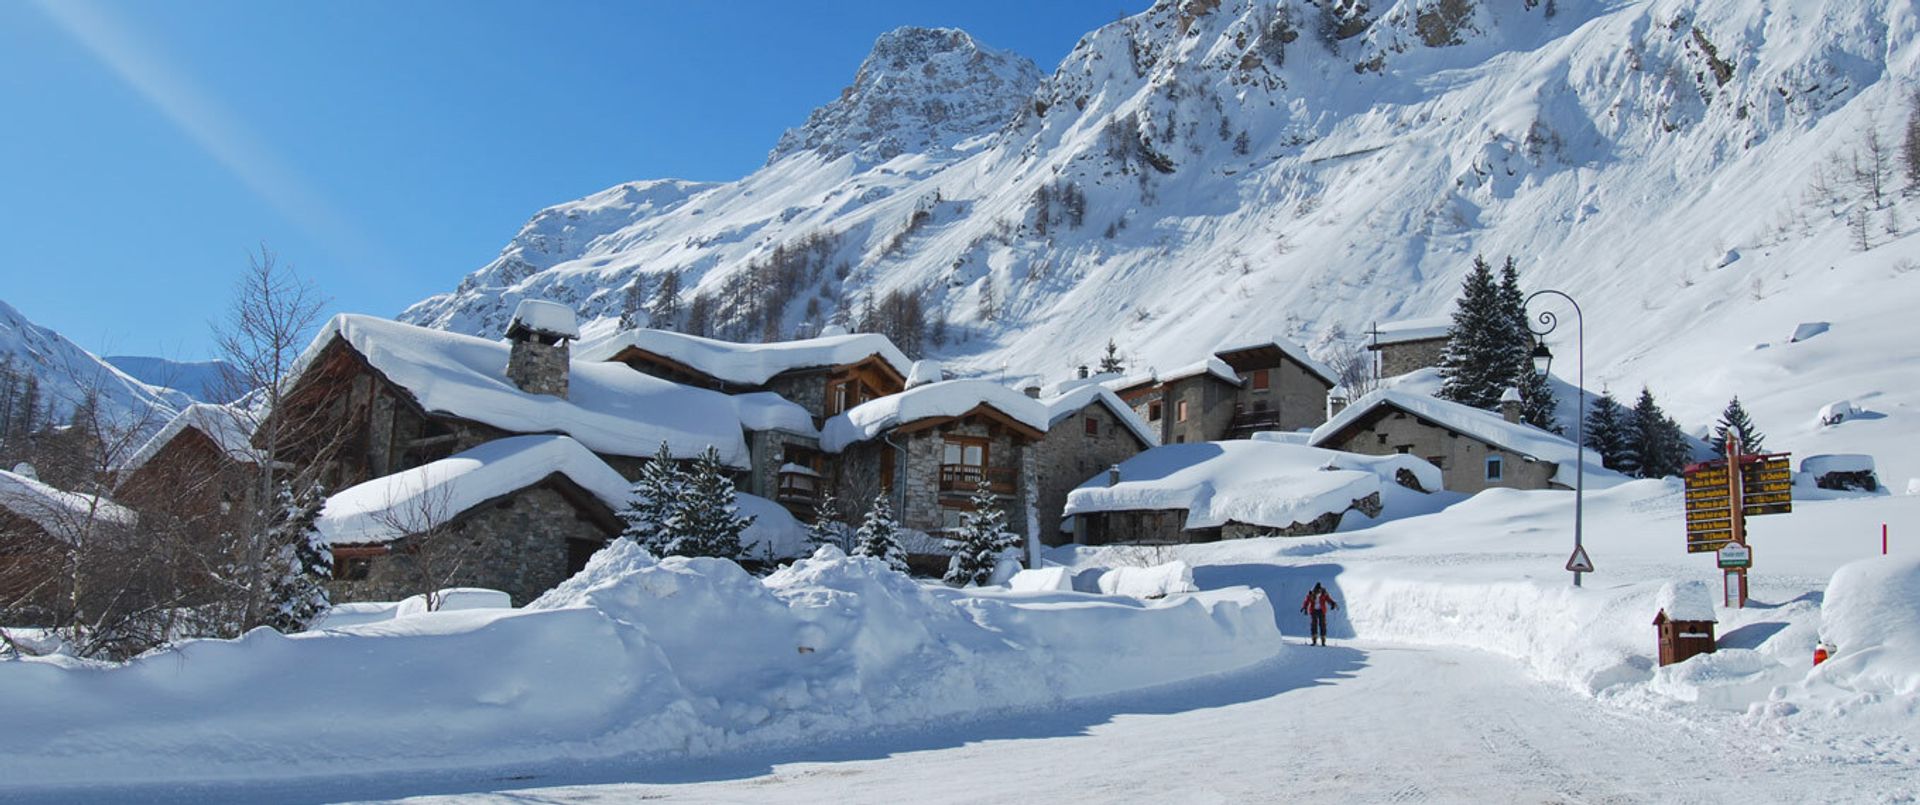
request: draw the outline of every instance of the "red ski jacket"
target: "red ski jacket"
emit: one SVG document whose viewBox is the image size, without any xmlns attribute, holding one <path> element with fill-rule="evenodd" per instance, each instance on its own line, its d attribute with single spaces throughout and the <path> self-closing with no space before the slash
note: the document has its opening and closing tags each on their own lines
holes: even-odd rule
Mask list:
<svg viewBox="0 0 1920 805">
<path fill-rule="evenodd" d="M 1303 613 L 1310 611 L 1323 613 L 1330 609 L 1337 609 L 1338 605 L 1327 591 L 1323 589 L 1316 593 L 1310 591 L 1304 600 L 1301 609 Z"/>
</svg>

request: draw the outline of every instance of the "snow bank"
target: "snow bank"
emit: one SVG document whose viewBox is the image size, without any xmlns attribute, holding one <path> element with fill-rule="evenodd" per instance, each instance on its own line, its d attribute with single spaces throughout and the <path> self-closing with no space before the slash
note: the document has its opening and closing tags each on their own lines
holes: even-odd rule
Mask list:
<svg viewBox="0 0 1920 805">
<path fill-rule="evenodd" d="M 1279 529 L 1350 509 L 1356 501 L 1381 492 L 1383 483 L 1392 484 L 1401 470 L 1412 473 L 1426 490 L 1441 489 L 1441 472 L 1426 461 L 1409 455 L 1365 456 L 1273 441 L 1232 440 L 1217 442 L 1165 445 L 1140 453 L 1119 465 L 1120 482 L 1112 485 L 1104 473 L 1069 492 L 1064 513 L 1069 516 L 1097 512 L 1153 510 L 1186 510 L 1185 528 L 1211 528 L 1234 522 Z"/>
<path fill-rule="evenodd" d="M 851 558 L 829 547 L 762 580 L 721 559 L 654 559 L 629 541 L 619 541 L 594 556 L 585 570 L 524 609 L 439 612 L 292 636 L 259 630 L 236 640 L 198 640 L 115 667 L 81 666 L 67 659 L 0 661 L 0 700 L 8 701 L 8 728 L 0 731 L 0 776 L 14 790 L 65 786 L 432 771 L 654 756 L 692 756 L 1024 708 L 1243 669 L 1282 651 L 1272 608 L 1261 592 L 1239 587 L 1154 601 L 1065 593 L 1036 595 L 922 585 L 870 558 Z"/>
<path fill-rule="evenodd" d="M 1845 565 L 1832 577 L 1822 606 L 1821 637 L 1837 648 L 1832 658 L 1818 668 L 1811 678 L 1860 694 L 1920 697 L 1920 558 L 1874 558 Z"/>
<path fill-rule="evenodd" d="M 1145 599 L 1161 598 L 1171 594 L 1196 592 L 1198 588 L 1194 584 L 1192 568 L 1183 562 L 1175 561 L 1151 567 L 1124 567 L 1112 569 L 1099 575 L 1097 583 L 1099 591 L 1104 594 L 1121 595 Z"/>
<path fill-rule="evenodd" d="M 1054 566 L 1034 569 L 1025 569 L 1016 573 L 1009 579 L 1008 586 L 1012 592 L 1060 592 L 1073 590 L 1072 574 L 1067 567 Z"/>
</svg>

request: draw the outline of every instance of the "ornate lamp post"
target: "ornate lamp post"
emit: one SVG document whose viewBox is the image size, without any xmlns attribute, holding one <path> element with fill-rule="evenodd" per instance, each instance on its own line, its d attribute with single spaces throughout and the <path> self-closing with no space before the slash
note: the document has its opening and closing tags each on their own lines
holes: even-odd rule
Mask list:
<svg viewBox="0 0 1920 805">
<path fill-rule="evenodd" d="M 1574 309 L 1576 320 L 1577 397 L 1578 401 L 1576 420 L 1576 499 L 1574 525 L 1574 550 L 1566 568 L 1572 572 L 1574 586 L 1581 586 L 1582 572 L 1591 572 L 1592 566 L 1583 546 L 1584 447 L 1584 421 L 1586 414 L 1584 383 L 1584 321 L 1581 309 L 1572 297 L 1561 291 L 1548 289 L 1533 292 L 1523 301 L 1523 308 L 1531 307 L 1535 298 L 1545 295 L 1553 295 L 1565 300 Z M 1548 374 L 1553 356 L 1545 342 L 1545 336 L 1556 329 L 1558 322 L 1556 314 L 1550 310 L 1541 310 L 1536 317 L 1530 317 L 1529 329 L 1536 337 L 1536 344 L 1531 356 L 1537 373 L 1544 379 Z"/>
</svg>

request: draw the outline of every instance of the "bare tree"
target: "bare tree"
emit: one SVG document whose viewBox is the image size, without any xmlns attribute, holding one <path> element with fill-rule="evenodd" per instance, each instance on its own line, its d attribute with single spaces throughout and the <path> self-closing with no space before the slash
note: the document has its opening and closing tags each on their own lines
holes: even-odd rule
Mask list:
<svg viewBox="0 0 1920 805">
<path fill-rule="evenodd" d="M 1870 125 L 1866 131 L 1861 149 L 1853 155 L 1851 167 L 1854 181 L 1864 200 L 1870 202 L 1875 211 L 1887 207 L 1887 197 L 1894 174 L 1893 151 L 1884 143 L 1875 127 Z"/>
<path fill-rule="evenodd" d="M 214 329 L 215 342 L 224 364 L 222 382 L 226 396 L 243 401 L 233 407 L 252 436 L 250 462 L 255 476 L 218 562 L 212 567 L 234 608 L 232 630 L 241 631 L 266 623 L 276 610 L 272 597 L 280 571 L 276 560 L 289 546 L 275 544 L 277 533 L 273 527 L 285 513 L 275 510 L 276 494 L 289 465 L 285 452 L 296 433 L 312 440 L 313 422 L 297 421 L 285 409 L 296 361 L 308 344 L 328 299 L 263 244 L 257 253 L 248 254 L 248 266 L 236 283 L 225 321 Z M 303 477 L 300 484 L 316 483 L 317 477 Z"/>
<path fill-rule="evenodd" d="M 426 477 L 421 475 L 418 488 L 390 494 L 386 503 L 372 518 L 389 533 L 395 535 L 393 559 L 398 562 L 409 586 L 416 588 L 425 599 L 427 611 L 438 611 L 444 603 L 445 590 L 459 582 L 467 571 L 476 543 L 455 533 L 450 524 L 454 516 L 451 486 L 431 486 Z"/>
</svg>

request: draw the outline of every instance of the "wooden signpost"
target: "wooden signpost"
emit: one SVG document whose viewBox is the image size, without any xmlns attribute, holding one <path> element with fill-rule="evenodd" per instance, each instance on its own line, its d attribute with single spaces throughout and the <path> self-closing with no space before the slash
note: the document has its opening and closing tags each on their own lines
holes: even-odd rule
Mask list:
<svg viewBox="0 0 1920 805">
<path fill-rule="evenodd" d="M 1731 433 L 1726 446 L 1726 458 L 1692 465 L 1684 472 L 1687 551 L 1691 553 L 1716 553 L 1724 575 L 1726 604 L 1731 607 L 1744 607 L 1747 599 L 1747 572 L 1751 565 L 1751 552 L 1746 539 L 1746 517 L 1790 513 L 1792 508 L 1790 454 L 1742 454 Z"/>
</svg>

